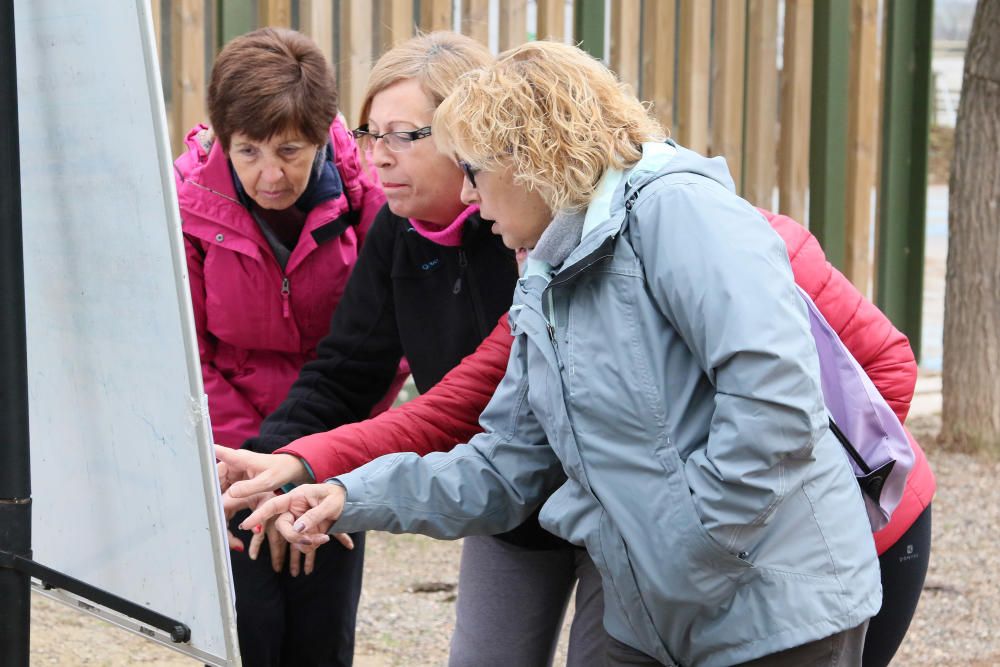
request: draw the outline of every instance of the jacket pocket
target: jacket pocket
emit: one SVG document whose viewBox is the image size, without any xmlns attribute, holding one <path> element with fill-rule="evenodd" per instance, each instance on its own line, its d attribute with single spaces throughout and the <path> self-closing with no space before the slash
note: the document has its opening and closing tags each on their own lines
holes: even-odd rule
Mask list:
<svg viewBox="0 0 1000 667">
<path fill-rule="evenodd" d="M 746 554 L 731 554 L 709 534 L 698 515 L 679 456 L 673 447 L 662 447 L 655 454 L 665 470 L 669 505 L 659 517 L 659 528 L 666 537 L 663 565 L 664 573 L 662 586 L 665 595 L 679 603 L 701 608 L 716 608 L 727 603 L 735 594 L 737 589 L 758 573 Z"/>
</svg>

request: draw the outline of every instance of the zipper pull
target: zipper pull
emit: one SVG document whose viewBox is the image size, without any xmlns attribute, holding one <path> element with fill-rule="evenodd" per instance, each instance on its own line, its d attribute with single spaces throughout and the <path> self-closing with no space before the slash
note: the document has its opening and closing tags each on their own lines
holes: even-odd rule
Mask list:
<svg viewBox="0 0 1000 667">
<path fill-rule="evenodd" d="M 453 287 L 453 294 L 457 295 L 461 292 L 462 286 L 462 280 L 468 264 L 466 255 L 464 250 L 460 249 L 459 252 L 459 269 L 460 267 L 459 275 Z"/>
<path fill-rule="evenodd" d="M 283 318 L 290 318 L 290 279 L 286 276 L 283 277 L 281 289 Z"/>
</svg>

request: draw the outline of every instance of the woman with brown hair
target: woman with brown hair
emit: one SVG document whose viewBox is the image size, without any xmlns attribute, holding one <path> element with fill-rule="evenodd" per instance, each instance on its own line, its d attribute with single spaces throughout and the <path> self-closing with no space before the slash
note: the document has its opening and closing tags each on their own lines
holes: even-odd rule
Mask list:
<svg viewBox="0 0 1000 667">
<path fill-rule="evenodd" d="M 198 125 L 186 135 L 186 151 L 174 164 L 204 384 L 216 443 L 236 449 L 257 435 L 265 418 L 278 407 L 304 363 L 314 358 L 384 196 L 363 169 L 355 142 L 337 112 L 337 96 L 332 69 L 311 39 L 292 30 L 265 28 L 231 40 L 219 54 L 213 66 L 208 92 L 210 126 Z M 273 563 L 253 563 L 236 541 L 232 555 L 240 645 L 244 665 L 312 664 L 319 665 L 351 664 L 357 593 L 361 586 L 363 538 L 359 535 L 353 553 L 338 543 L 318 554 L 317 574 L 299 578 L 299 553 L 284 564 L 284 549 L 272 552 Z M 376 391 L 384 409 L 394 396 L 387 383 Z M 331 610 L 327 601 L 339 598 L 346 602 Z"/>
</svg>

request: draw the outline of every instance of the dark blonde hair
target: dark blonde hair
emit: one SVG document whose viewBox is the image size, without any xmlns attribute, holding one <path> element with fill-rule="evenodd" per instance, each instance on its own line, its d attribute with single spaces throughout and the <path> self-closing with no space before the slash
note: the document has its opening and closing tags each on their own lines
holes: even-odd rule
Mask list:
<svg viewBox="0 0 1000 667">
<path fill-rule="evenodd" d="M 488 65 L 494 60 L 487 48 L 470 37 L 449 31 L 437 31 L 415 36 L 395 46 L 380 57 L 371 70 L 359 115 L 359 125 L 367 124 L 373 98 L 379 92 L 400 81 L 413 79 L 417 81 L 436 107 L 453 89 L 458 79 L 468 71 Z"/>
<path fill-rule="evenodd" d="M 646 108 L 605 66 L 577 47 L 554 42 L 530 42 L 501 54 L 495 64 L 463 77 L 453 91 L 438 107 L 434 120 L 434 134 L 440 151 L 457 155 L 477 167 L 495 171 L 511 165 L 515 182 L 539 193 L 551 210 L 586 208 L 593 197 L 597 186 L 607 168 L 628 168 L 642 157 L 641 143 L 666 139 L 665 133 Z"/>
<path fill-rule="evenodd" d="M 220 52 L 213 66 L 208 89 L 207 103 L 210 123 L 224 150 L 228 150 L 232 135 L 237 132 L 245 134 L 255 141 L 262 141 L 282 132 L 295 131 L 312 144 L 323 145 L 339 107 L 333 69 L 315 43 L 308 37 L 293 30 L 281 28 L 262 28 L 233 39 Z"/>
</svg>

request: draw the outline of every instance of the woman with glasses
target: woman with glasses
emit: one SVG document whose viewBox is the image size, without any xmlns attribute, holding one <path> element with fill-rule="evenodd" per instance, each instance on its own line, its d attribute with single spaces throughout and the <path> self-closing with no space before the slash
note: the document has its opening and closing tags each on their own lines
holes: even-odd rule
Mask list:
<svg viewBox="0 0 1000 667">
<path fill-rule="evenodd" d="M 204 384 L 208 399 L 215 444 L 236 448 L 257 435 L 264 419 L 280 404 L 304 363 L 316 357 L 317 344 L 327 331 L 361 247 L 384 198 L 376 183 L 364 172 L 354 140 L 337 113 L 337 96 L 332 69 L 317 46 L 306 36 L 290 30 L 265 28 L 231 40 L 214 61 L 208 92 L 209 127 L 199 124 L 186 135 L 186 151 L 174 164 Z M 239 541 L 233 541 L 232 563 L 235 581 L 238 631 L 244 665 L 350 664 L 353 649 L 354 609 L 346 605 L 335 613 L 317 613 L 317 605 L 342 590 L 359 590 L 362 573 L 360 558 L 338 544 L 319 554 L 318 574 L 305 581 L 298 577 L 299 553 L 284 564 L 284 551 L 275 550 L 273 563 L 253 563 Z M 384 410 L 394 397 L 387 384 L 379 396 Z"/>
<path fill-rule="evenodd" d="M 415 37 L 384 54 L 372 68 L 354 136 L 379 178 L 387 203 L 375 219 L 316 359 L 306 364 L 280 407 L 262 425 L 259 436 L 245 446 L 254 453 L 270 453 L 301 437 L 285 454 L 257 457 L 293 470 L 287 479 L 305 483 L 352 469 L 366 452 L 329 452 L 315 458 L 300 446 L 314 434 L 366 418 L 390 384 L 401 358 L 406 357 L 418 391 L 427 391 L 491 334 L 510 306 L 517 275 L 516 259 L 481 217 L 477 206 L 466 206 L 460 198 L 463 175 L 451 156 L 439 153 L 432 137 L 431 121 L 436 108 L 464 73 L 490 63 L 489 51 L 467 36 L 443 32 Z M 599 577 L 585 551 L 552 536 L 530 518 L 504 535 L 472 537 L 464 544 L 450 664 L 458 666 L 543 665 L 551 663 L 565 610 L 577 578 L 581 578 L 571 649 L 571 665 L 590 665 L 603 656 L 605 636 L 600 626 L 601 603 Z M 343 596 L 326 600 L 328 609 L 358 603 Z M 221 454 L 223 487 L 232 481 L 223 470 L 234 460 Z M 439 429 L 466 428 L 442 419 Z"/>
</svg>

